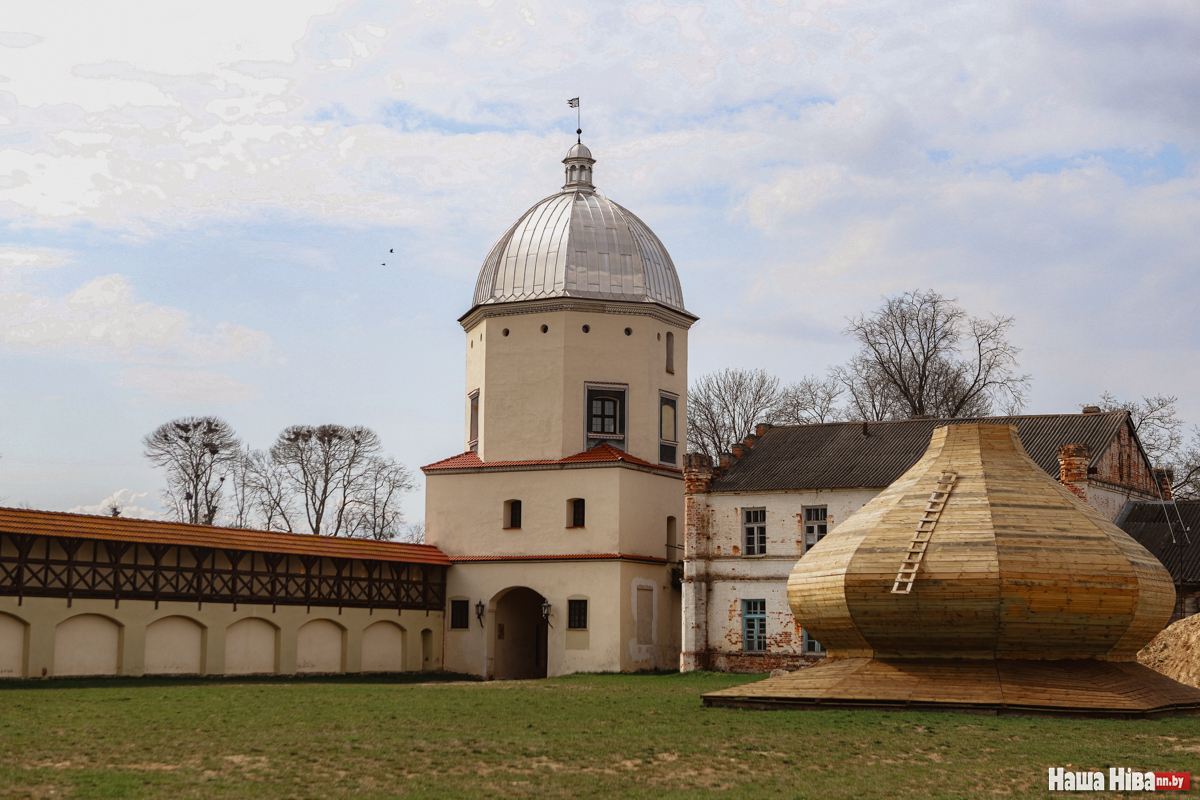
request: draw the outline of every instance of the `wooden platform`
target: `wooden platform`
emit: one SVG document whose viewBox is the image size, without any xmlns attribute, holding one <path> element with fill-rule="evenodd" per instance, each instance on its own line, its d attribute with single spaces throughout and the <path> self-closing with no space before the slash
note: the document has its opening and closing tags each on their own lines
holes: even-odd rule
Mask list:
<svg viewBox="0 0 1200 800">
<path fill-rule="evenodd" d="M 766 709 L 869 709 L 939 711 L 1007 715 L 1134 718 L 1179 715 L 1200 715 L 1200 690 L 1177 682 L 1138 663 L 1084 659 L 1045 661 L 1037 660 L 896 659 L 837 658 L 782 676 L 703 695 L 705 706 Z"/>
</svg>

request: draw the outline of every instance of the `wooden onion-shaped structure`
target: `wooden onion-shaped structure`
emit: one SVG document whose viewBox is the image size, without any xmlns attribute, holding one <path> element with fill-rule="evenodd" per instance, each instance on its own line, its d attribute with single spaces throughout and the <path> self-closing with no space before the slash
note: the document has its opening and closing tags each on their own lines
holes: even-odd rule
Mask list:
<svg viewBox="0 0 1200 800">
<path fill-rule="evenodd" d="M 1137 716 L 1200 710 L 1200 692 L 1135 663 L 1135 653 L 1158 633 L 1170 618 L 1175 594 L 1169 574 L 1148 551 L 1039 468 L 1024 451 L 1014 425 L 964 424 L 936 428 L 926 454 L 892 485 L 831 532 L 796 564 L 788 583 L 789 604 L 800 625 L 827 648 L 827 660 L 785 676 L 706 695 L 705 704 L 762 707 L 898 707 L 1014 713 L 1041 713 Z"/>
</svg>

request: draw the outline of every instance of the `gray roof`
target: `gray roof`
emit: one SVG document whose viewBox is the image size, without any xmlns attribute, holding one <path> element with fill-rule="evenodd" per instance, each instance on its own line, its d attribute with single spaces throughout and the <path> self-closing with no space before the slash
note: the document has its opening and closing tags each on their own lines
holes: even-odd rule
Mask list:
<svg viewBox="0 0 1200 800">
<path fill-rule="evenodd" d="M 1128 502 L 1117 520 L 1119 526 L 1148 550 L 1167 568 L 1175 581 L 1179 581 L 1182 563 L 1183 582 L 1190 584 L 1200 583 L 1200 502 L 1194 501 L 1171 503 L 1147 502 Z"/>
<path fill-rule="evenodd" d="M 634 214 L 595 191 L 590 183 L 590 167 L 585 178 L 571 179 L 568 175 L 568 188 L 535 204 L 503 235 L 490 252 L 479 274 L 473 306 L 560 297 L 658 303 L 685 312 L 680 283 L 672 260 L 658 237 Z M 569 156 L 564 162 L 580 156 Z"/>
<path fill-rule="evenodd" d="M 860 488 L 880 488 L 888 486 L 913 465 L 927 449 L 934 429 L 942 425 L 978 422 L 1016 425 L 1026 452 L 1047 473 L 1057 478 L 1060 471 L 1056 455 L 1062 445 L 1084 443 L 1091 447 L 1092 465 L 1096 465 L 1122 425 L 1128 424 L 1126 411 L 1104 413 L 1020 416 L 946 420 L 926 419 L 867 423 L 868 435 L 863 436 L 864 422 L 854 422 L 774 427 L 764 433 L 741 459 L 735 461 L 713 483 L 711 491 L 717 492 Z"/>
</svg>

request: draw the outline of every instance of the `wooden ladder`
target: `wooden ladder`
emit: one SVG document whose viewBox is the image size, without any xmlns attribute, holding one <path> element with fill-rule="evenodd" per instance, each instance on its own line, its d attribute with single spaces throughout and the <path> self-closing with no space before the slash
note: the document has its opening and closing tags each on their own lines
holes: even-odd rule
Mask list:
<svg viewBox="0 0 1200 800">
<path fill-rule="evenodd" d="M 942 472 L 936 488 L 931 494 L 922 518 L 918 521 L 914 537 L 905 555 L 891 591 L 897 594 L 909 594 L 911 590 L 936 524 L 958 477 L 958 472 L 946 470 Z"/>
</svg>

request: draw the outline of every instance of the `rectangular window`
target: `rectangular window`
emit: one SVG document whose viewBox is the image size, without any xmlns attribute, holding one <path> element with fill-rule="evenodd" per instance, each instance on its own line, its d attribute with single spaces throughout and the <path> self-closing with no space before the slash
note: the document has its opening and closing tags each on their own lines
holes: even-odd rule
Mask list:
<svg viewBox="0 0 1200 800">
<path fill-rule="evenodd" d="M 585 599 L 568 599 L 568 629 L 577 630 L 587 629 L 588 625 L 588 601 Z"/>
<path fill-rule="evenodd" d="M 451 629 L 465 629 L 469 628 L 469 601 L 464 599 L 453 599 L 451 602 Z"/>
<path fill-rule="evenodd" d="M 522 528 L 522 504 L 520 500 L 512 500 L 505 503 L 505 528 Z"/>
<path fill-rule="evenodd" d="M 804 552 L 808 551 L 827 535 L 828 530 L 827 521 L 827 507 L 809 507 L 804 509 Z"/>
<path fill-rule="evenodd" d="M 748 509 L 743 511 L 744 519 L 744 555 L 762 555 L 766 553 L 766 528 L 765 524 L 766 514 L 765 509 Z"/>
<path fill-rule="evenodd" d="M 580 528 L 585 526 L 585 503 L 584 499 L 574 499 L 572 502 L 572 527 Z"/>
<path fill-rule="evenodd" d="M 765 600 L 743 600 L 743 621 L 744 651 L 749 652 L 763 652 L 767 651 L 766 634 L 766 621 Z"/>
<path fill-rule="evenodd" d="M 477 390 L 469 394 L 470 406 L 469 435 L 469 444 L 472 450 L 477 450 L 477 446 L 479 430 L 479 391 Z"/>
<path fill-rule="evenodd" d="M 824 649 L 820 643 L 811 637 L 805 630 L 802 637 L 802 652 L 806 654 L 819 654 L 824 653 Z"/>
<path fill-rule="evenodd" d="M 660 399 L 660 453 L 659 462 L 675 466 L 677 462 L 678 423 L 677 416 L 677 398 L 672 395 L 661 394 Z"/>
<path fill-rule="evenodd" d="M 605 386 L 588 386 L 587 391 L 587 438 L 590 446 L 604 440 L 619 441 L 624 440 L 625 389 Z"/>
</svg>

